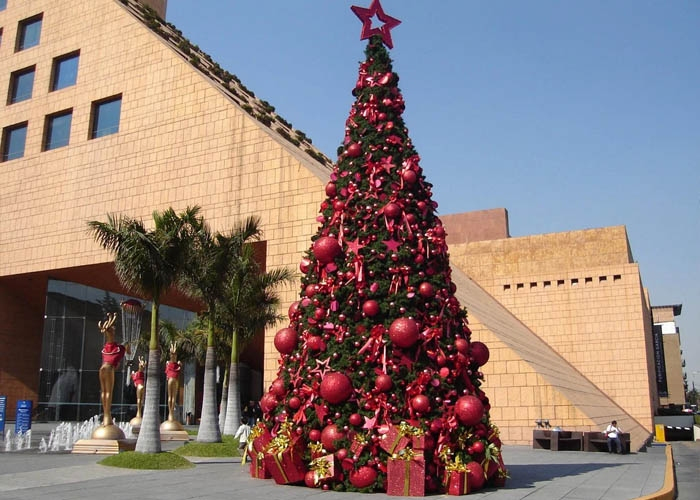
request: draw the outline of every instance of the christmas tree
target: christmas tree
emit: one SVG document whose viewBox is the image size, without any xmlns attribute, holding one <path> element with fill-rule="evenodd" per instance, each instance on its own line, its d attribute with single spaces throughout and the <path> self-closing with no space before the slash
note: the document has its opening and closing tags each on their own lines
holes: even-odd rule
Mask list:
<svg viewBox="0 0 700 500">
<path fill-rule="evenodd" d="M 363 37 L 369 40 L 353 93 L 356 99 L 346 122 L 345 137 L 325 193 L 318 219 L 320 226 L 300 267 L 303 274 L 300 299 L 289 308 L 290 325 L 276 333 L 273 343 L 281 355 L 279 374 L 261 400 L 264 421 L 254 428 L 248 448 L 253 461 L 250 472 L 257 477 L 272 475 L 279 483 L 301 483 L 338 490 L 380 491 L 411 496 L 432 492 L 463 494 L 503 482 L 506 476 L 496 427 L 489 420 L 489 401 L 480 387 L 484 378 L 479 368 L 488 361 L 489 351 L 483 343 L 471 340 L 465 312 L 455 297 L 443 225 L 436 214 L 437 207 L 402 118 L 404 103 L 386 46 L 392 48 L 390 29 L 400 22 L 386 15 L 377 0 L 367 9 L 352 7 L 363 22 Z M 371 29 L 371 18 L 376 14 L 385 25 Z"/>
</svg>

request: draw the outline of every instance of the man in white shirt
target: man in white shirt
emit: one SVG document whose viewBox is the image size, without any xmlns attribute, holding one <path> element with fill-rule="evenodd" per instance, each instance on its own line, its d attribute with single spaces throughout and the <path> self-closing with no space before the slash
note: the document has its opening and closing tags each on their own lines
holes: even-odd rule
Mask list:
<svg viewBox="0 0 700 500">
<path fill-rule="evenodd" d="M 607 437 L 607 444 L 609 453 L 617 453 L 622 454 L 623 452 L 622 444 L 620 436 L 622 434 L 622 430 L 617 426 L 616 420 L 614 420 L 607 427 L 604 431 Z M 615 452 L 613 449 L 613 442 L 615 445 Z"/>
</svg>

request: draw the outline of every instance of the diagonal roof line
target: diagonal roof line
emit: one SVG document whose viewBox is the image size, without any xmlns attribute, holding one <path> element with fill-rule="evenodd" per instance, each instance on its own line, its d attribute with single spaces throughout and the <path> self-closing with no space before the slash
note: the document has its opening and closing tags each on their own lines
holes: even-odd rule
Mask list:
<svg viewBox="0 0 700 500">
<path fill-rule="evenodd" d="M 452 267 L 452 280 L 457 286 L 456 296 L 467 309 L 472 314 L 506 345 L 516 353 L 524 361 L 598 426 L 603 426 L 613 419 L 617 420 L 625 431 L 631 433 L 632 445 L 640 448 L 649 437 L 649 431 L 584 375 L 516 317 L 505 307 L 462 271 Z"/>
</svg>

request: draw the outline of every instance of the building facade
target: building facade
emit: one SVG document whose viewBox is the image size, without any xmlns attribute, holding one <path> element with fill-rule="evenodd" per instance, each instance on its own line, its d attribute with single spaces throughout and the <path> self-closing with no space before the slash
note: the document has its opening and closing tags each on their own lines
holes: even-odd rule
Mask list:
<svg viewBox="0 0 700 500">
<path fill-rule="evenodd" d="M 655 366 L 659 388 L 660 402 L 661 407 L 677 406 L 682 408 L 686 402 L 686 382 L 683 371 L 685 363 L 682 356 L 680 332 L 674 317 L 681 315 L 682 304 L 652 306 L 654 337 L 654 346 L 658 353 L 656 358 L 663 361 Z"/>
<path fill-rule="evenodd" d="M 126 214 L 149 221 L 152 211 L 198 205 L 214 230 L 225 231 L 244 216 L 259 215 L 263 222 L 265 267 L 296 267 L 316 228 L 316 217 L 330 173 L 330 161 L 265 102 L 259 100 L 237 79 L 200 51 L 165 20 L 166 1 L 137 2 L 133 0 L 34 0 L 27 2 L 9 0 L 0 14 L 0 88 L 8 89 L 8 98 L 0 117 L 3 181 L 0 188 L 0 393 L 7 394 L 10 420 L 14 400 L 31 399 L 41 404 L 51 391 L 39 372 L 46 355 L 47 298 L 55 280 L 128 296 L 117 282 L 109 256 L 87 233 L 86 220 L 105 220 L 107 213 Z M 444 216 L 458 298 L 468 310 L 474 335 L 491 347 L 491 360 L 484 368 L 493 421 L 499 426 L 505 443 L 529 444 L 536 419 L 567 429 L 600 429 L 614 418 L 633 436 L 633 446 L 640 447 L 652 432 L 652 417 L 658 401 L 654 375 L 651 308 L 623 227 L 511 238 L 505 209 Z M 258 338 L 258 356 L 250 356 L 249 363 L 268 385 L 276 376 L 278 354 L 272 345 L 274 330 Z M 165 305 L 196 312 L 197 305 L 172 293 L 164 301 Z M 298 298 L 297 288 L 281 293 L 286 306 Z M 94 313 L 80 316 L 85 324 L 97 321 Z"/>
</svg>

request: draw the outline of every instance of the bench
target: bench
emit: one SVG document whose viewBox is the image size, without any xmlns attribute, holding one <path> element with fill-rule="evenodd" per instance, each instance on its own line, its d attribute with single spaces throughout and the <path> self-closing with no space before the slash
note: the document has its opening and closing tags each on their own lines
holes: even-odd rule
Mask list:
<svg viewBox="0 0 700 500">
<path fill-rule="evenodd" d="M 583 432 L 571 431 L 537 430 L 536 428 L 533 432 L 533 449 L 548 449 L 554 451 L 581 451 L 583 448 Z"/>
<path fill-rule="evenodd" d="M 597 451 L 608 452 L 607 437 L 605 433 L 601 432 L 585 432 L 583 435 L 583 451 L 593 452 Z M 631 442 L 629 433 L 623 433 L 619 435 L 622 445 L 622 449 L 623 453 L 630 453 Z"/>
</svg>

